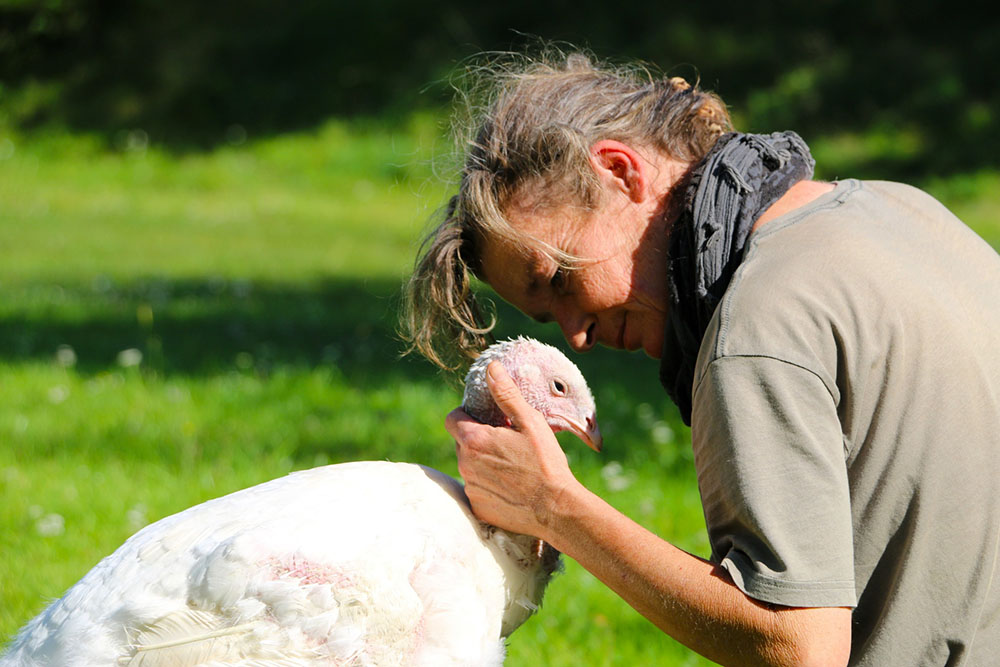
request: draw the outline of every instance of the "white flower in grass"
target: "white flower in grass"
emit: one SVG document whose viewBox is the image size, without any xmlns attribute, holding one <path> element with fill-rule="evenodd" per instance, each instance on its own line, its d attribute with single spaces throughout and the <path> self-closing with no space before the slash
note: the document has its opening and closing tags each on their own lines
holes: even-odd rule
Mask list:
<svg viewBox="0 0 1000 667">
<path fill-rule="evenodd" d="M 149 137 L 147 132 L 140 128 L 128 130 L 121 130 L 114 136 L 115 144 L 123 151 L 135 153 L 144 153 L 147 149 L 149 145 Z"/>
<path fill-rule="evenodd" d="M 145 505 L 139 503 L 127 511 L 126 516 L 127 523 L 132 531 L 137 531 L 145 526 L 149 523 L 147 515 L 147 509 Z"/>
<path fill-rule="evenodd" d="M 12 158 L 16 151 L 16 144 L 9 138 L 5 137 L 0 140 L 0 160 L 6 160 Z"/>
<path fill-rule="evenodd" d="M 172 403 L 178 403 L 188 401 L 190 398 L 190 392 L 185 387 L 176 385 L 168 385 L 166 389 L 166 398 Z"/>
<path fill-rule="evenodd" d="M 49 388 L 48 395 L 49 401 L 54 404 L 59 404 L 65 401 L 69 395 L 69 390 L 66 386 L 60 385 Z"/>
<path fill-rule="evenodd" d="M 56 360 L 59 365 L 65 368 L 67 368 L 75 366 L 77 362 L 77 356 L 73 348 L 68 345 L 61 345 L 57 348 L 56 355 Z"/>
<path fill-rule="evenodd" d="M 117 362 L 119 366 L 125 368 L 138 366 L 142 361 L 143 355 L 141 351 L 135 348 L 129 348 L 119 352 L 117 356 Z"/>
<path fill-rule="evenodd" d="M 65 531 L 65 521 L 63 516 L 56 513 L 49 513 L 39 518 L 36 522 L 36 529 L 39 534 L 45 537 L 52 537 L 60 535 Z"/>
<path fill-rule="evenodd" d="M 611 461 L 602 468 L 601 473 L 609 490 L 614 491 L 621 491 L 627 489 L 634 482 L 634 475 L 625 471 L 621 463 L 615 461 Z"/>
<path fill-rule="evenodd" d="M 654 443 L 661 445 L 670 444 L 674 438 L 674 433 L 670 426 L 664 421 L 658 421 L 653 426 L 651 430 L 651 436 Z"/>
</svg>

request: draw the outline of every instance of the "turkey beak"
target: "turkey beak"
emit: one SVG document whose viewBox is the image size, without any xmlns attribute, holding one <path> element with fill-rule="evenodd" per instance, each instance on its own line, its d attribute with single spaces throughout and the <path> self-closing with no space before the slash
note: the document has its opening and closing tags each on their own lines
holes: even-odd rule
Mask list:
<svg viewBox="0 0 1000 667">
<path fill-rule="evenodd" d="M 603 438 L 598 425 L 595 415 L 592 413 L 586 417 L 586 428 L 583 435 L 581 436 L 585 443 L 596 452 L 601 452 L 603 444 Z"/>
<path fill-rule="evenodd" d="M 567 430 L 575 434 L 582 440 L 592 449 L 597 452 L 601 451 L 603 443 L 603 439 L 594 412 L 590 412 L 581 419 L 562 417 L 569 426 Z"/>
</svg>

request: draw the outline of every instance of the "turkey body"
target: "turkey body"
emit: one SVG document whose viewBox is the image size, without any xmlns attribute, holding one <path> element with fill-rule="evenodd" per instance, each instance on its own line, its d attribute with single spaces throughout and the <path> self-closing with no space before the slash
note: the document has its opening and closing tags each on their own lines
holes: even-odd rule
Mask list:
<svg viewBox="0 0 1000 667">
<path fill-rule="evenodd" d="M 499 665 L 504 660 L 504 638 L 528 618 L 540 602 L 546 583 L 558 565 L 558 553 L 537 539 L 496 529 L 474 518 L 461 485 L 447 475 L 419 465 L 384 462 L 356 462 L 302 471 L 195 506 L 143 528 L 22 629 L 0 661 L 2 667 L 68 666 L 158 666 L 411 665 Z"/>
</svg>

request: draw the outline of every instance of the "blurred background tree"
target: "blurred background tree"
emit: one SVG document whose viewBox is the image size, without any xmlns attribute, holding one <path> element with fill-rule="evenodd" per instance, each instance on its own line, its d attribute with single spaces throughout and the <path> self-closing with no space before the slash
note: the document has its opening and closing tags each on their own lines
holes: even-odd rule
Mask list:
<svg viewBox="0 0 1000 667">
<path fill-rule="evenodd" d="M 308 0 L 286 3 L 263 0 L 207 2 L 195 0 L 0 0 L 0 107 L 8 123 L 21 129 L 56 124 L 122 138 L 122 130 L 141 128 L 151 141 L 180 150 L 314 126 L 330 116 L 400 118 L 416 108 L 441 109 L 450 97 L 446 78 L 462 59 L 479 51 L 517 49 L 535 36 L 585 46 L 613 59 L 641 58 L 673 74 L 696 78 L 721 94 L 734 109 L 741 128 L 760 131 L 793 128 L 805 135 L 862 139 L 847 166 L 858 176 L 916 178 L 995 165 L 1000 142 L 996 109 L 1000 98 L 993 71 L 1000 59 L 1000 23 L 971 4 L 920 0 L 818 0 L 811 2 L 620 3 L 612 8 L 597 0 L 511 0 L 474 7 L 458 0 L 423 3 L 399 0 L 360 2 Z"/>
</svg>

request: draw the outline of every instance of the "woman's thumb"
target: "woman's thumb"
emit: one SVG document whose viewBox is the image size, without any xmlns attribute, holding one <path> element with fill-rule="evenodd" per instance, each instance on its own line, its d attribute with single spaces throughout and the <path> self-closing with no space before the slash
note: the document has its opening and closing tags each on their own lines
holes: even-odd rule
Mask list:
<svg viewBox="0 0 1000 667">
<path fill-rule="evenodd" d="M 500 361 L 492 361 L 487 368 L 487 385 L 496 403 L 516 428 L 523 426 L 526 413 L 531 411 L 531 407 L 523 397 L 519 389 Z"/>
</svg>

